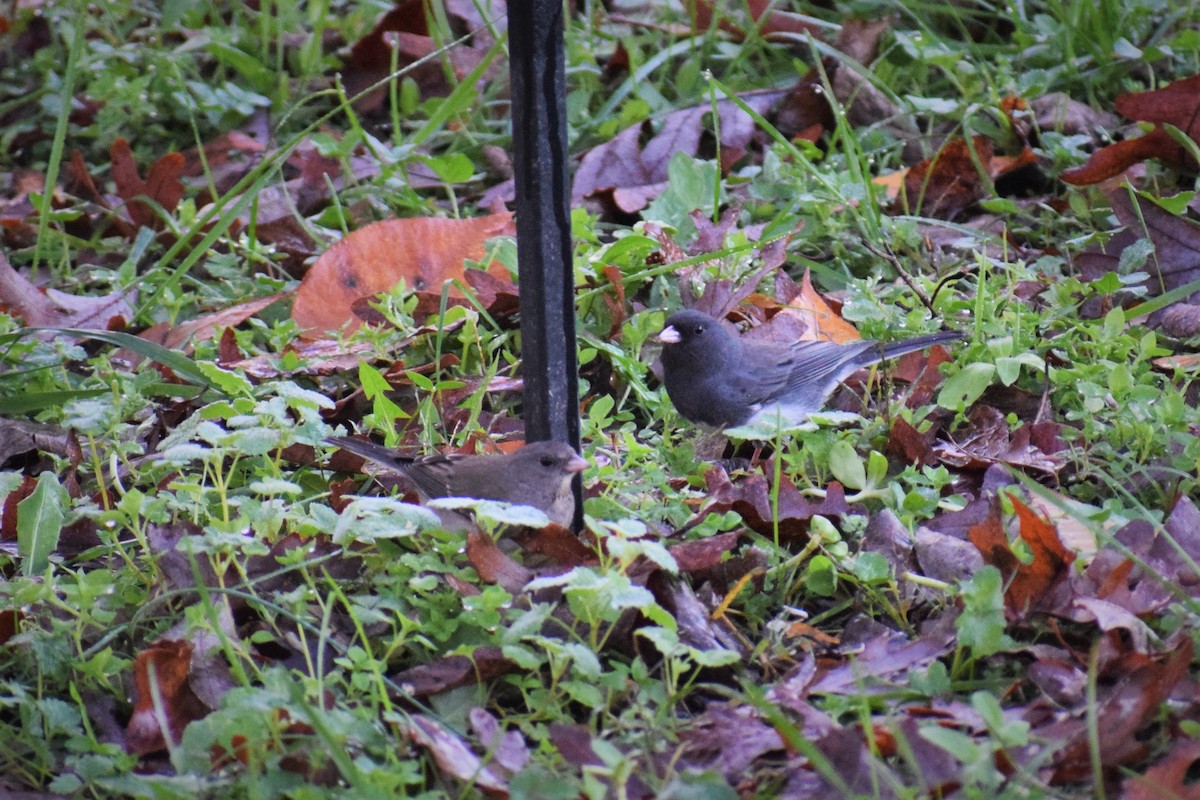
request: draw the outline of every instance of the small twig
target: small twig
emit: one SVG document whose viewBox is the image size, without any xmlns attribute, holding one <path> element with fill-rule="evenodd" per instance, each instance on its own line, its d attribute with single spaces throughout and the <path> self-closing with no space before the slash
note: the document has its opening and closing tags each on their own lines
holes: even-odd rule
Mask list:
<svg viewBox="0 0 1200 800">
<path fill-rule="evenodd" d="M 883 249 L 875 247 L 871 242 L 864 240 L 864 246 L 872 253 L 890 263 L 913 293 L 932 314 L 936 314 L 931 298 L 927 298 L 921 290 L 916 286 L 915 282 L 903 267 L 900 261 L 890 249 Z"/>
</svg>

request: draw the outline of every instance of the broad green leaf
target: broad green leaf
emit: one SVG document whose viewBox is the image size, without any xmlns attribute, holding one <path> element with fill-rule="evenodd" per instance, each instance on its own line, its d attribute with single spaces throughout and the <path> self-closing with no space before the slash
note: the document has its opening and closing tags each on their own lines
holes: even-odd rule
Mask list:
<svg viewBox="0 0 1200 800">
<path fill-rule="evenodd" d="M 214 363 L 201 361 L 195 363 L 196 368 L 205 376 L 209 384 L 215 387 L 225 394 L 232 397 L 243 396 L 251 396 L 253 387 L 249 380 L 243 375 L 223 368 Z"/>
<path fill-rule="evenodd" d="M 23 574 L 27 576 L 40 575 L 49 564 L 49 557 L 57 548 L 69 499 L 66 491 L 59 483 L 54 473 L 47 471 L 40 475 L 34 491 L 17 505 L 17 522 L 18 550 L 23 559 Z"/>
<path fill-rule="evenodd" d="M 833 563 L 828 557 L 821 555 L 816 555 L 809 561 L 806 571 L 806 586 L 816 594 L 822 596 L 830 596 L 835 592 L 837 585 L 837 576 Z"/>
<path fill-rule="evenodd" d="M 843 485 L 855 490 L 862 490 L 866 484 L 866 471 L 862 460 L 852 445 L 847 440 L 839 440 L 832 446 L 829 456 L 829 464 L 831 472 Z"/>
<path fill-rule="evenodd" d="M 994 364 L 977 362 L 967 365 L 947 379 L 938 395 L 938 405 L 944 408 L 957 411 L 974 403 L 991 384 L 996 368 Z"/>
<path fill-rule="evenodd" d="M 0 398 L 0 415 L 12 416 L 27 414 L 61 406 L 68 402 L 75 400 L 98 397 L 110 393 L 108 389 L 90 389 L 88 390 L 70 390 L 39 392 L 29 392 L 6 397 Z"/>
</svg>

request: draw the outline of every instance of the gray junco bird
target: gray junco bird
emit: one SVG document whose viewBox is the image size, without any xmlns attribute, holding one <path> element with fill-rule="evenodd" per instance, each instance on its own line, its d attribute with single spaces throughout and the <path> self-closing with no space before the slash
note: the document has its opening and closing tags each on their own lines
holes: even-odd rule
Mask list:
<svg viewBox="0 0 1200 800">
<path fill-rule="evenodd" d="M 562 442 L 544 441 L 529 443 L 510 454 L 469 456 L 454 454 L 405 458 L 380 445 L 348 437 L 329 437 L 325 441 L 356 454 L 392 472 L 398 472 L 407 477 L 425 500 L 444 497 L 462 497 L 500 501 L 534 507 L 544 512 L 552 522 L 569 527 L 574 520 L 575 502 L 570 481 L 588 465 L 570 446 Z"/>
<path fill-rule="evenodd" d="M 793 425 L 820 408 L 838 384 L 859 369 L 885 359 L 963 337 L 959 332 L 947 331 L 885 344 L 873 341 L 840 343 L 812 341 L 780 343 L 742 339 L 730 327 L 695 309 L 673 313 L 656 339 L 665 345 L 662 350 L 663 380 L 669 396 L 681 415 L 692 422 L 721 428 L 779 420 Z"/>
</svg>

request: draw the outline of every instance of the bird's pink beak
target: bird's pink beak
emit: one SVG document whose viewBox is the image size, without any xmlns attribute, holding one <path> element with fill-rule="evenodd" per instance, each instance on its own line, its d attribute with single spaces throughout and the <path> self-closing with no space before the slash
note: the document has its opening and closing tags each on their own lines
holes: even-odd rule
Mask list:
<svg viewBox="0 0 1200 800">
<path fill-rule="evenodd" d="M 656 338 L 658 342 L 665 344 L 677 344 L 681 342 L 681 337 L 678 331 L 672 326 L 667 326 L 660 332 Z"/>
<path fill-rule="evenodd" d="M 580 472 L 587 468 L 588 464 L 581 456 L 575 455 L 572 459 L 567 462 L 564 468 L 568 473 L 572 474 Z"/>
</svg>

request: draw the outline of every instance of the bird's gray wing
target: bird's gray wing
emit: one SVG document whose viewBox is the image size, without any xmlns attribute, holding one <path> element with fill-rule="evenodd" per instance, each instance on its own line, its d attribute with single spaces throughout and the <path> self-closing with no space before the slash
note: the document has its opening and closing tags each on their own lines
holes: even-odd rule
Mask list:
<svg viewBox="0 0 1200 800">
<path fill-rule="evenodd" d="M 401 469 L 421 493 L 430 498 L 453 496 L 462 496 L 462 491 L 454 479 L 456 474 L 455 463 L 471 457 L 451 454 L 432 454 L 406 461 L 401 464 Z"/>
<path fill-rule="evenodd" d="M 842 344 L 831 342 L 813 341 L 795 343 L 787 347 L 790 356 L 786 361 L 788 374 L 782 394 L 789 395 L 819 389 L 826 395 L 840 382 L 860 368 L 879 361 L 882 357 L 878 344 L 869 340 Z"/>
<path fill-rule="evenodd" d="M 413 458 L 398 456 L 394 451 L 373 442 L 341 436 L 326 438 L 327 442 L 354 453 L 387 471 L 400 473 L 407 477 L 420 493 L 429 498 L 448 496 L 452 493 L 451 481 L 453 462 L 462 457 L 437 454 Z"/>
</svg>

